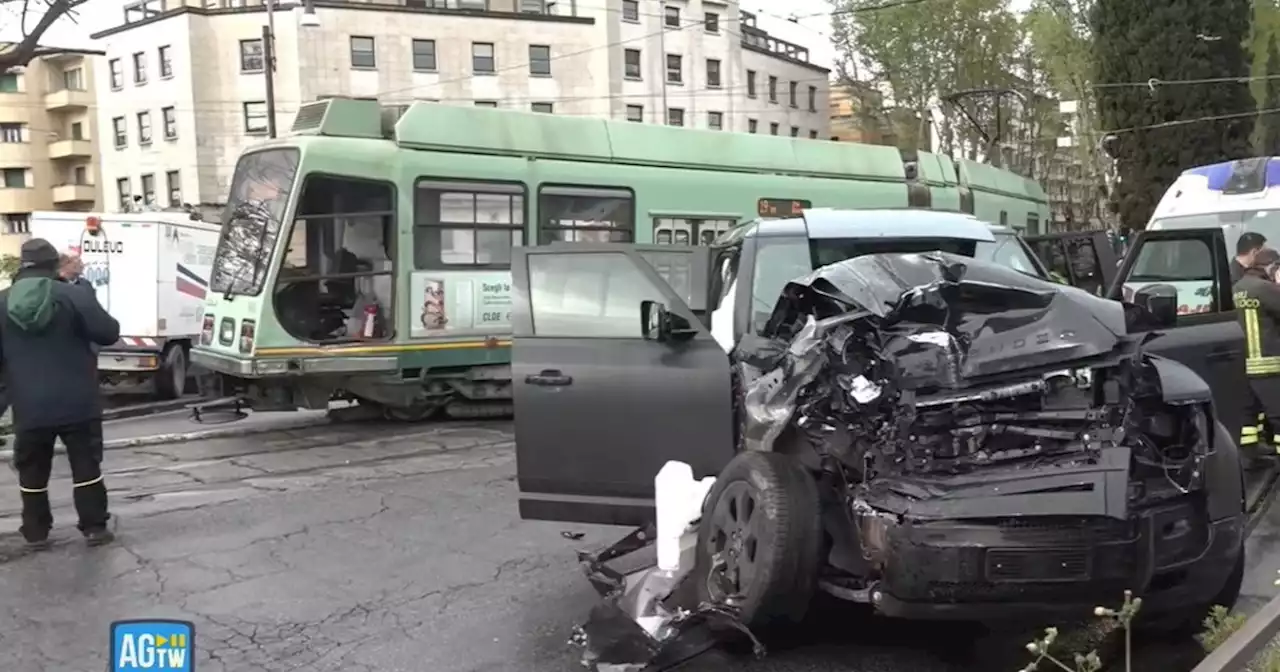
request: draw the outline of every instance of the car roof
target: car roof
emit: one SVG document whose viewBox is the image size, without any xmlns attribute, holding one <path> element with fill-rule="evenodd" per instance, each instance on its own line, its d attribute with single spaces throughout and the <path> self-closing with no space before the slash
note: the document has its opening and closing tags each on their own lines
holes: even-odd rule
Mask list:
<svg viewBox="0 0 1280 672">
<path fill-rule="evenodd" d="M 846 209 L 820 208 L 803 210 L 801 217 L 780 219 L 758 219 L 746 236 L 807 236 L 814 239 L 835 238 L 940 238 L 963 239 L 989 242 L 994 241 L 992 226 L 968 214 L 916 209 Z"/>
</svg>

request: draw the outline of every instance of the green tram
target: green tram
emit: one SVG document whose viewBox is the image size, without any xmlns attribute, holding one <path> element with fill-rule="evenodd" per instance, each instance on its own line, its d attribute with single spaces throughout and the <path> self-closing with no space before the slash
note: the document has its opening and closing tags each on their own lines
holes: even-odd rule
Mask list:
<svg viewBox="0 0 1280 672">
<path fill-rule="evenodd" d="M 1035 182 L 990 166 L 923 152 L 906 154 L 892 147 L 685 129 L 608 120 L 428 104 L 386 108 L 373 101 L 329 99 L 301 107 L 289 136 L 247 151 L 237 162 L 210 277 L 200 342 L 193 350 L 192 361 L 217 374 L 222 393 L 237 396 L 257 411 L 324 407 L 336 397 L 381 407 L 391 417 L 416 420 L 442 409 L 453 418 L 510 414 L 510 259 L 512 247 L 561 241 L 703 244 L 742 221 L 790 214 L 806 207 L 883 208 L 912 207 L 959 211 L 1033 235 L 1048 218 L 1047 196 Z"/>
</svg>

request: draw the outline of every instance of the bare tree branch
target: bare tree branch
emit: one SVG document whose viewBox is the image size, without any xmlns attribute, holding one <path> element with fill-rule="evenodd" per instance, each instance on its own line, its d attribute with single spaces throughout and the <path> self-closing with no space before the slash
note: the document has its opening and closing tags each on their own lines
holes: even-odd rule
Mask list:
<svg viewBox="0 0 1280 672">
<path fill-rule="evenodd" d="M 20 41 L 0 51 L 0 72 L 16 67 L 25 66 L 36 57 L 70 50 L 62 50 L 50 48 L 42 48 L 39 43 L 49 29 L 60 19 L 72 13 L 75 8 L 87 2 L 87 0 L 48 0 L 39 19 L 29 32 L 26 27 L 29 12 L 41 10 L 32 8 L 29 0 L 22 0 L 21 16 L 19 18 L 23 36 Z M 0 0 L 0 4 L 12 4 L 17 0 Z"/>
</svg>

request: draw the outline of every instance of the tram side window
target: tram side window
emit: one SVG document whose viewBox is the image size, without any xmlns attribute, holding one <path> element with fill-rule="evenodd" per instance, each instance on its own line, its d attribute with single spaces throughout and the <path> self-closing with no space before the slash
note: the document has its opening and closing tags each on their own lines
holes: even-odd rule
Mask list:
<svg viewBox="0 0 1280 672">
<path fill-rule="evenodd" d="M 525 209 L 525 191 L 523 185 L 492 183 L 461 183 L 420 181 L 417 185 L 415 197 L 414 256 L 415 268 L 419 270 L 510 269 L 513 246 L 524 245 Z"/>
<path fill-rule="evenodd" d="M 653 221 L 655 242 L 659 244 L 682 245 L 710 245 L 717 237 L 735 226 L 735 219 L 671 218 L 655 218 Z"/>
<path fill-rule="evenodd" d="M 390 339 L 394 325 L 394 271 L 395 247 L 394 188 L 388 183 L 314 174 L 306 178 L 275 290 L 275 304 L 282 327 L 294 337 L 311 342 Z"/>
<path fill-rule="evenodd" d="M 539 225 L 539 242 L 544 245 L 553 242 L 575 242 L 594 243 L 634 241 L 634 198 L 631 191 L 622 189 L 558 186 L 544 186 L 539 190 L 538 199 Z"/>
</svg>

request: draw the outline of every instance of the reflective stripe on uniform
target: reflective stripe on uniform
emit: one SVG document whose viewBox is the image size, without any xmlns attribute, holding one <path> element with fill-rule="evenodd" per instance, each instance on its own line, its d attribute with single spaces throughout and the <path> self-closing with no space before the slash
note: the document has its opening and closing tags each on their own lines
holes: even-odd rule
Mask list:
<svg viewBox="0 0 1280 672">
<path fill-rule="evenodd" d="M 1240 440 L 1240 445 L 1253 445 L 1259 442 L 1258 436 L 1255 434 L 1253 435 L 1243 435 Z"/>
<path fill-rule="evenodd" d="M 90 486 L 101 482 L 105 479 L 101 475 L 94 479 L 87 481 L 79 483 L 73 483 L 73 488 L 78 488 Z"/>
<path fill-rule="evenodd" d="M 1280 375 L 1280 356 L 1264 356 L 1262 347 L 1258 313 L 1258 300 L 1245 297 L 1235 299 L 1244 317 L 1246 342 L 1246 375 L 1253 377 L 1263 377 Z M 1264 417 L 1260 413 L 1260 421 Z"/>
<path fill-rule="evenodd" d="M 20 492 L 27 494 L 39 494 L 48 492 L 48 488 L 28 488 L 19 486 Z"/>
</svg>

